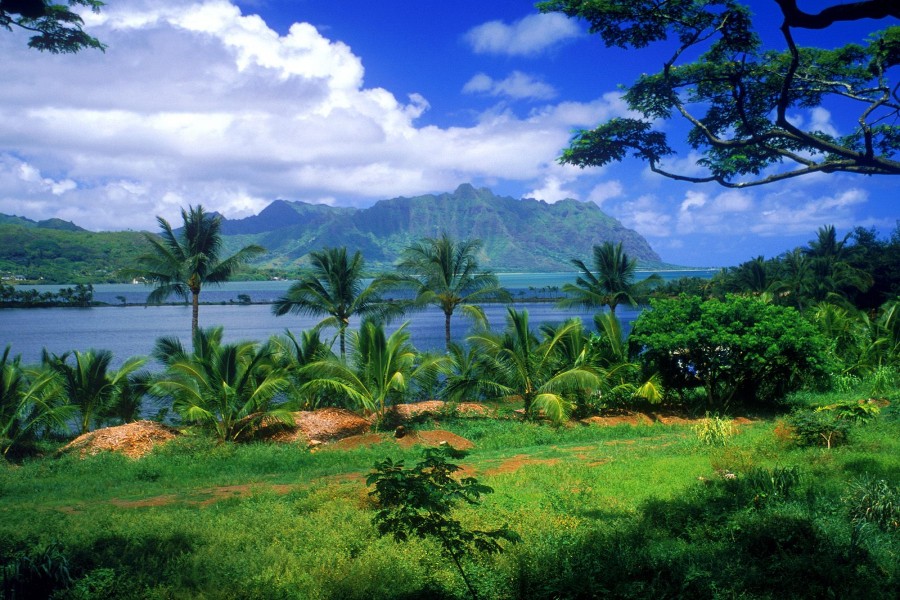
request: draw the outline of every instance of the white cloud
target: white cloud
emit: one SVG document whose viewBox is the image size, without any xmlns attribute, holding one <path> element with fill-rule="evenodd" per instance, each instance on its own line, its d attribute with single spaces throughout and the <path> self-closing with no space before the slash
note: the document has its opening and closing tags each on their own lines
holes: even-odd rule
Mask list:
<svg viewBox="0 0 900 600">
<path fill-rule="evenodd" d="M 515 71 L 503 80 L 496 80 L 483 73 L 479 73 L 472 77 L 463 87 L 463 92 L 468 93 L 485 94 L 493 96 L 503 96 L 514 99 L 531 99 L 546 100 L 555 97 L 558 92 L 550 85 L 531 75 L 519 71 Z"/>
<path fill-rule="evenodd" d="M 831 196 L 812 197 L 794 192 L 771 193 L 762 199 L 762 209 L 756 221 L 750 229 L 754 233 L 765 236 L 772 236 L 811 233 L 824 224 L 831 224 L 841 228 L 849 228 L 859 224 L 853 208 L 868 202 L 868 195 L 864 190 L 857 188 L 849 188 Z"/>
<path fill-rule="evenodd" d="M 602 182 L 594 186 L 588 196 L 588 200 L 593 202 L 602 207 L 604 202 L 610 199 L 619 197 L 624 193 L 624 188 L 620 181 L 616 180 Z"/>
<path fill-rule="evenodd" d="M 475 53 L 496 54 L 519 56 L 536 55 L 548 49 L 579 36 L 581 32 L 578 26 L 574 21 L 559 13 L 529 15 L 511 24 L 507 24 L 501 21 L 491 21 L 475 27 L 465 34 L 465 39 Z"/>
<path fill-rule="evenodd" d="M 523 118 L 501 108 L 484 113 L 473 125 L 446 127 L 417 124 L 430 102 L 418 92 L 400 99 L 386 89 L 365 87 L 363 62 L 345 43 L 328 39 L 309 24 L 297 23 L 281 36 L 257 16 L 245 15 L 227 0 L 184 2 L 173 0 L 122 0 L 106 5 L 99 15 L 85 15 L 88 30 L 109 45 L 107 51 L 55 56 L 31 51 L 16 33 L 0 35 L 0 52 L 4 57 L 4 83 L 0 88 L 0 212 L 17 213 L 27 210 L 31 218 L 62 216 L 91 229 L 155 228 L 155 215 L 177 220 L 180 207 L 199 202 L 232 218 L 259 211 L 275 197 L 311 201 L 350 197 L 356 202 L 395 196 L 450 190 L 465 181 L 528 182 L 548 195 L 576 196 L 578 180 L 597 171 L 565 170 L 554 162 L 575 128 L 592 125 L 626 110 L 619 94 L 613 92 L 593 101 L 542 105 Z M 507 27 L 510 42 L 519 50 L 544 48 L 574 34 L 573 24 L 535 16 Z M 531 75 L 516 74 L 502 81 L 491 80 L 491 90 L 509 96 L 548 97 L 551 88 Z M 22 166 L 32 170 L 33 181 L 23 181 Z"/>
<path fill-rule="evenodd" d="M 743 213 L 751 211 L 754 207 L 753 197 L 750 193 L 742 190 L 727 190 L 713 196 L 706 192 L 694 190 L 688 190 L 685 194 L 685 199 L 681 202 L 677 218 L 677 232 L 684 234 L 700 232 L 710 234 L 727 234 L 746 230 L 748 219 Z"/>
</svg>

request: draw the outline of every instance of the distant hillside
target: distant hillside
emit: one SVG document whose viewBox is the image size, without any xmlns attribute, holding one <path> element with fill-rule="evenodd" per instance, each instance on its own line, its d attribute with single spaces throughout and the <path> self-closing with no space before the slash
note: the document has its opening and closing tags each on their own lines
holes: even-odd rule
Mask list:
<svg viewBox="0 0 900 600">
<path fill-rule="evenodd" d="M 571 258 L 590 261 L 593 246 L 607 241 L 622 242 L 628 254 L 638 259 L 642 267 L 657 268 L 664 265 L 645 239 L 605 213 L 593 203 L 565 200 L 552 204 L 535 200 L 496 196 L 488 189 L 462 185 L 453 193 L 384 199 L 365 209 L 318 205 L 295 201 L 276 200 L 257 215 L 242 219 L 222 219 L 227 254 L 249 243 L 261 244 L 269 252 L 240 277 L 296 276 L 311 250 L 342 246 L 362 252 L 371 271 L 391 268 L 404 248 L 422 237 L 435 237 L 444 231 L 457 239 L 482 239 L 484 248 L 480 257 L 481 266 L 497 271 L 572 271 Z M 116 281 L 119 269 L 132 266 L 137 256 L 147 249 L 143 235 L 135 232 L 93 233 L 68 222 L 55 219 L 37 222 L 21 217 L 0 215 L 0 275 L 43 279 L 49 283 L 64 283 Z"/>
<path fill-rule="evenodd" d="M 263 264 L 278 269 L 292 269 L 301 264 L 310 251 L 328 247 L 344 246 L 360 250 L 372 268 L 388 268 L 396 261 L 401 250 L 417 239 L 438 236 L 443 231 L 458 239 L 478 238 L 484 241 L 481 264 L 496 271 L 548 271 L 571 270 L 570 258 L 589 259 L 592 247 L 605 241 L 622 242 L 627 252 L 647 267 L 660 266 L 661 259 L 642 236 L 601 211 L 595 204 L 566 200 L 552 204 L 535 200 L 496 196 L 490 190 L 465 184 L 452 193 L 382 200 L 365 209 L 338 208 L 301 202 L 275 201 L 258 215 L 238 220 L 225 220 L 223 227 L 229 248 L 234 249 L 251 242 L 260 244 L 270 251 Z"/>
</svg>

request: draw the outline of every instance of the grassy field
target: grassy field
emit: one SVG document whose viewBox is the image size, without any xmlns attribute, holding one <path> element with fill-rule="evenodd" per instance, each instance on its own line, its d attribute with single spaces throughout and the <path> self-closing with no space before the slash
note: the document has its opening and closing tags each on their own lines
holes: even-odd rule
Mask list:
<svg viewBox="0 0 900 600">
<path fill-rule="evenodd" d="M 458 462 L 464 473 L 495 489 L 476 507 L 460 507 L 456 514 L 466 527 L 488 529 L 508 524 L 522 539 L 497 556 L 472 556 L 465 564 L 481 598 L 691 597 L 696 598 L 894 598 L 900 591 L 900 530 L 897 523 L 853 520 L 861 505 L 871 508 L 872 496 L 858 492 L 866 481 L 883 479 L 895 487 L 900 481 L 900 415 L 892 405 L 872 423 L 852 429 L 847 443 L 834 448 L 797 448 L 784 439 L 774 419 L 743 425 L 724 447 L 704 445 L 691 425 L 552 427 L 510 420 L 458 419 L 416 426 L 446 429 L 475 443 L 468 456 Z M 431 540 L 398 541 L 379 536 L 371 521 L 376 508 L 364 482 L 374 463 L 386 457 L 416 463 L 422 449 L 400 447 L 392 440 L 357 448 L 323 448 L 314 452 L 290 445 L 216 445 L 202 437 L 186 436 L 137 461 L 109 453 L 83 459 L 71 456 L 0 465 L 0 556 L 5 564 L 7 597 L 17 584 L 65 598 L 469 598 L 459 574 Z M 874 498 L 879 508 L 892 497 Z"/>
</svg>

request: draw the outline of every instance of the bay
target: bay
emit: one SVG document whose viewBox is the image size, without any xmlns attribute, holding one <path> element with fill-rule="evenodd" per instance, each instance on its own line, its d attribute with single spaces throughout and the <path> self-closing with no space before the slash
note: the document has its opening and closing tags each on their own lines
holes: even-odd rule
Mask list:
<svg viewBox="0 0 900 600">
<path fill-rule="evenodd" d="M 131 356 L 149 354 L 158 337 L 175 336 L 189 343 L 190 307 L 184 304 L 153 306 L 135 305 L 146 301 L 148 288 L 142 285 L 122 284 L 102 284 L 94 286 L 94 299 L 110 305 L 90 308 L 37 308 L 0 310 L 0 350 L 9 344 L 13 355 L 20 354 L 25 364 L 39 362 L 42 349 L 58 354 L 74 350 L 107 349 L 113 352 L 115 367 Z M 255 304 L 272 302 L 284 293 L 292 281 L 259 281 L 255 282 L 232 282 L 202 290 L 201 301 L 208 303 L 200 307 L 200 327 L 223 326 L 225 341 L 263 341 L 288 329 L 296 333 L 313 327 L 321 318 L 290 315 L 275 318 L 269 304 L 241 305 L 237 303 L 237 294 L 247 294 Z M 421 351 L 440 350 L 444 348 L 444 318 L 441 310 L 431 307 L 390 324 L 387 329 L 392 332 L 406 320 L 413 344 Z M 512 293 L 514 298 L 534 295 L 562 297 L 559 287 L 574 280 L 574 273 L 541 273 L 537 274 L 500 274 L 501 283 Z M 560 323 L 571 317 L 578 317 L 589 325 L 595 311 L 583 309 L 558 309 L 553 302 L 516 301 L 512 306 L 518 310 L 528 310 L 532 327 L 536 328 L 545 323 Z M 492 328 L 501 330 L 505 325 L 507 306 L 487 303 L 484 309 Z M 470 321 L 455 313 L 452 322 L 453 339 L 461 341 L 470 333 Z M 638 316 L 639 310 L 620 307 L 616 312 L 627 326 Z M 666 280 L 688 275 L 711 277 L 711 272 L 662 272 Z M 59 285 L 35 286 L 39 291 L 58 291 Z M 359 320 L 351 320 L 351 329 L 359 326 Z M 334 334 L 333 330 L 325 330 L 323 338 Z M 122 305 L 121 296 L 128 305 Z"/>
</svg>

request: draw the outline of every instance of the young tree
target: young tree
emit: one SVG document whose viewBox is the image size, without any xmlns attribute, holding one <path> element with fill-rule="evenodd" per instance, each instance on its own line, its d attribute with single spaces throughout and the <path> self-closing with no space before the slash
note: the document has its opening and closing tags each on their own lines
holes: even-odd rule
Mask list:
<svg viewBox="0 0 900 600">
<path fill-rule="evenodd" d="M 0 357 L 0 455 L 5 457 L 9 451 L 44 428 L 65 429 L 67 422 L 74 414 L 76 407 L 65 402 L 65 397 L 60 388 L 60 381 L 55 372 L 48 369 L 28 369 L 20 365 L 20 357 L 10 358 L 10 346 L 7 346 Z"/>
<path fill-rule="evenodd" d="M 386 302 L 380 295 L 387 283 L 383 278 L 376 278 L 364 287 L 364 260 L 359 250 L 350 258 L 345 247 L 337 248 L 328 248 L 310 253 L 311 269 L 303 274 L 273 306 L 273 312 L 277 317 L 289 313 L 319 316 L 327 315 L 326 319 L 319 323 L 316 328 L 332 326 L 338 329 L 341 358 L 346 356 L 345 334 L 351 317 L 358 316 L 384 319 L 393 316 L 401 310 L 402 306 Z"/>
<path fill-rule="evenodd" d="M 86 48 L 105 50 L 106 46 L 98 40 L 84 32 L 82 28 L 84 21 L 78 14 L 69 9 L 80 6 L 88 8 L 94 12 L 99 12 L 104 3 L 98 0 L 67 0 L 66 4 L 49 2 L 45 0 L 0 0 L 0 26 L 11 32 L 14 26 L 34 34 L 30 39 L 28 45 L 32 48 L 53 53 L 74 53 Z"/>
<path fill-rule="evenodd" d="M 199 296 L 204 285 L 219 285 L 228 280 L 239 267 L 258 255 L 264 253 L 265 249 L 257 245 L 248 245 L 227 259 L 221 260 L 220 253 L 222 249 L 221 217 L 208 214 L 201 205 L 181 210 L 183 228 L 179 234 L 175 233 L 169 223 L 161 217 L 156 218 L 162 231 L 159 237 L 148 234 L 145 236 L 151 247 L 151 251 L 138 257 L 139 267 L 124 271 L 130 276 L 141 277 L 156 288 L 148 295 L 148 303 L 160 303 L 173 294 L 187 301 L 190 297 L 192 305 L 191 336 L 195 337 L 199 327 Z"/>
<path fill-rule="evenodd" d="M 871 35 L 866 42 L 831 49 L 797 46 L 793 38 L 795 29 L 824 30 L 839 22 L 900 17 L 900 6 L 894 0 L 868 0 L 828 6 L 815 14 L 804 12 L 795 0 L 773 0 L 783 12 L 780 31 L 784 41 L 784 50 L 766 49 L 754 27 L 749 6 L 736 0 L 667 1 L 647 0 L 550 0 L 537 4 L 543 12 L 560 12 L 586 20 L 607 46 L 641 49 L 655 42 L 671 41 L 675 48 L 658 73 L 642 75 L 625 93 L 626 102 L 641 118 L 614 118 L 592 130 L 579 131 L 561 157 L 561 162 L 585 167 L 623 160 L 628 154 L 646 161 L 654 172 L 673 179 L 697 183 L 714 182 L 733 188 L 764 184 L 806 174 L 843 172 L 873 175 L 900 174 L 900 126 L 895 123 L 900 106 L 892 80 L 900 53 L 900 27 L 893 26 Z M 664 130 L 656 125 L 679 115 L 690 127 L 686 142 L 704 156 L 699 162 L 709 173 L 699 176 L 669 170 L 663 160 L 674 153 Z M 810 126 L 804 129 L 793 117 L 798 110 L 825 105 L 857 117 L 857 127 L 845 136 L 832 135 Z"/>
<path fill-rule="evenodd" d="M 600 377 L 585 356 L 579 356 L 572 362 L 560 365 L 559 356 L 560 350 L 571 332 L 582 327 L 580 320 L 574 319 L 551 331 L 546 331 L 541 339 L 530 330 L 527 311 L 518 311 L 508 308 L 507 329 L 501 334 L 490 332 L 478 333 L 469 337 L 469 342 L 483 354 L 485 362 L 483 386 L 497 396 L 519 396 L 523 401 L 525 413 L 529 417 L 535 417 L 539 410 L 553 422 L 560 423 L 567 419 L 574 406 L 571 395 L 574 390 L 598 389 L 601 383 Z"/>
<path fill-rule="evenodd" d="M 350 406 L 383 414 L 387 405 L 398 400 L 414 381 L 444 368 L 447 360 L 443 357 L 420 356 L 409 342 L 409 335 L 404 324 L 389 336 L 385 335 L 383 324 L 366 318 L 357 332 L 351 334 L 352 357 L 349 363 L 342 360 L 326 359 L 313 362 L 301 370 L 301 374 L 309 380 L 301 390 L 337 394 L 350 400 Z"/>
<path fill-rule="evenodd" d="M 488 553 L 500 553 L 503 549 L 500 540 L 517 543 L 521 538 L 506 526 L 491 531 L 465 529 L 460 522 L 452 517 L 452 509 L 460 502 L 472 505 L 479 505 L 481 496 L 494 491 L 471 477 L 458 479 L 453 475 L 461 469 L 447 460 L 462 458 L 466 454 L 445 444 L 438 448 L 428 448 L 423 451 L 423 459 L 415 467 L 405 468 L 403 461 L 395 462 L 389 458 L 375 464 L 375 470 L 367 478 L 367 485 L 375 487 L 369 494 L 377 499 L 379 508 L 372 520 L 381 535 L 392 534 L 396 541 L 406 541 L 411 535 L 421 538 L 432 537 L 437 539 L 444 554 L 451 560 L 461 576 L 473 600 L 477 600 L 477 594 L 460 561 L 473 550 Z"/>
<path fill-rule="evenodd" d="M 420 306 L 431 305 L 438 306 L 445 314 L 445 345 L 449 349 L 451 341 L 451 317 L 459 306 L 465 314 L 483 323 L 486 319 L 481 308 L 473 303 L 486 298 L 495 298 L 509 302 L 510 296 L 499 284 L 499 280 L 492 272 L 479 270 L 477 256 L 482 244 L 480 240 L 469 240 L 458 242 L 445 233 L 438 238 L 426 238 L 404 249 L 398 269 L 414 287 L 416 294 L 415 303 Z"/>
</svg>

